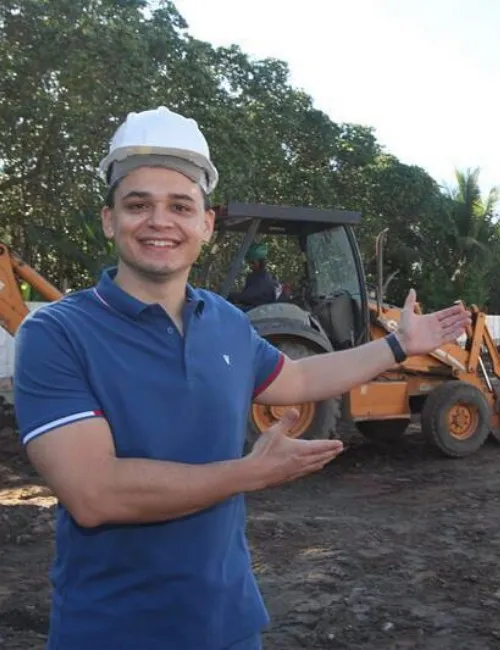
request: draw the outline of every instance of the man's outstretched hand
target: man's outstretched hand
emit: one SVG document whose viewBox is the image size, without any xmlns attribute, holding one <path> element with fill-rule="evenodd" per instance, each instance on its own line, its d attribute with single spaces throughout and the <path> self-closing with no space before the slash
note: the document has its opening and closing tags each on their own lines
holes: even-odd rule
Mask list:
<svg viewBox="0 0 500 650">
<path fill-rule="evenodd" d="M 422 315 L 415 313 L 416 293 L 412 288 L 406 298 L 397 334 L 408 355 L 426 354 L 447 343 L 454 341 L 464 333 L 465 329 L 471 322 L 470 315 L 460 303 L 439 311 Z"/>
<path fill-rule="evenodd" d="M 253 466 L 253 472 L 256 478 L 255 489 L 262 489 L 279 485 L 320 470 L 343 451 L 342 441 L 336 440 L 310 440 L 290 438 L 287 434 L 292 428 L 298 417 L 298 412 L 292 408 L 284 412 L 283 417 L 267 430 L 261 434 L 249 455 L 245 457 L 246 461 Z"/>
</svg>

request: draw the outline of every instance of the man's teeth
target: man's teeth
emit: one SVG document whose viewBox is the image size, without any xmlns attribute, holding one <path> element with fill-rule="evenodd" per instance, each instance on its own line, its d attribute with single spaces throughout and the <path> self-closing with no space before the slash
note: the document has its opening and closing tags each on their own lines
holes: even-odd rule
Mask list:
<svg viewBox="0 0 500 650">
<path fill-rule="evenodd" d="M 147 245 L 152 245 L 158 247 L 172 247 L 176 246 L 179 242 L 160 240 L 149 240 L 145 241 L 146 246 Z"/>
</svg>

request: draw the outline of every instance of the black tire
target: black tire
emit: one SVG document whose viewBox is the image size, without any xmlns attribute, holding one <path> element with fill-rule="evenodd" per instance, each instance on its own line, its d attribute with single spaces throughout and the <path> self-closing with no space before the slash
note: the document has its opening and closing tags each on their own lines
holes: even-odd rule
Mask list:
<svg viewBox="0 0 500 650">
<path fill-rule="evenodd" d="M 465 457 L 474 453 L 483 445 L 489 435 L 491 416 L 489 404 L 482 392 L 474 386 L 462 381 L 453 380 L 444 383 L 435 388 L 426 399 L 422 411 L 421 423 L 422 431 L 429 442 L 439 449 L 445 455 L 455 458 Z M 453 416 L 452 409 L 456 411 L 455 422 L 449 423 Z M 452 430 L 456 425 L 456 432 Z"/>
<path fill-rule="evenodd" d="M 9 426 L 12 418 L 9 417 L 13 411 L 13 407 L 9 404 L 4 396 L 0 396 L 0 430 L 1 430 Z"/>
<path fill-rule="evenodd" d="M 375 444 L 385 446 L 397 443 L 402 438 L 410 423 L 410 419 L 406 418 L 399 418 L 390 420 L 369 420 L 356 422 L 356 426 L 358 430 L 366 439 Z"/>
<path fill-rule="evenodd" d="M 338 397 L 314 404 L 314 416 L 312 421 L 305 431 L 299 437 L 306 439 L 327 439 L 335 436 L 337 430 L 337 426 L 342 416 L 342 398 Z M 318 354 L 317 350 L 312 346 L 301 340 L 294 338 L 278 339 L 272 343 L 281 350 L 285 355 L 292 359 L 303 358 Z M 255 421 L 251 410 L 249 421 L 247 438 L 248 444 L 253 444 L 262 432 L 262 430 Z M 263 411 L 267 408 L 270 412 L 270 407 L 264 407 L 259 405 L 254 407 Z"/>
</svg>

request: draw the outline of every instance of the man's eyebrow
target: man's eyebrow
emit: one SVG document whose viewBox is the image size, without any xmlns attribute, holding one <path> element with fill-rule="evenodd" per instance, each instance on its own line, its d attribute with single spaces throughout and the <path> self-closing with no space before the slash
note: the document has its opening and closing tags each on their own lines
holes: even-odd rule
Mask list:
<svg viewBox="0 0 500 650">
<path fill-rule="evenodd" d="M 126 200 L 132 197 L 143 198 L 150 198 L 153 196 L 150 192 L 137 190 L 132 190 L 122 197 L 122 200 Z M 194 203 L 194 198 L 188 194 L 178 193 L 174 193 L 172 194 L 168 194 L 167 197 L 174 200 L 182 200 Z"/>
<path fill-rule="evenodd" d="M 146 191 L 132 190 L 122 197 L 122 201 L 132 197 L 144 198 L 148 198 L 152 196 L 151 195 L 150 193 Z"/>
<path fill-rule="evenodd" d="M 188 194 L 179 193 L 175 193 L 168 196 L 171 198 L 175 200 L 183 200 L 191 202 L 194 202 L 194 198 Z"/>
</svg>

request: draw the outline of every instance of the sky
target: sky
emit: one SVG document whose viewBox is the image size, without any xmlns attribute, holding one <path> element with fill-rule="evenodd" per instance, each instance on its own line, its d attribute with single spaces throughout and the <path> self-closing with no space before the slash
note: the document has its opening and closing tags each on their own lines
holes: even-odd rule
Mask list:
<svg viewBox="0 0 500 650">
<path fill-rule="evenodd" d="M 314 104 L 336 122 L 351 122 L 373 127 L 379 142 L 403 162 L 421 166 L 441 184 L 453 184 L 454 169 L 481 168 L 480 183 L 484 193 L 500 182 L 500 0 L 325 0 L 310 0 L 294 4 L 288 0 L 175 0 L 175 6 L 188 23 L 191 34 L 216 46 L 237 43 L 246 54 L 256 58 L 275 57 L 288 62 L 293 85 L 306 91 L 314 99 Z"/>
</svg>

